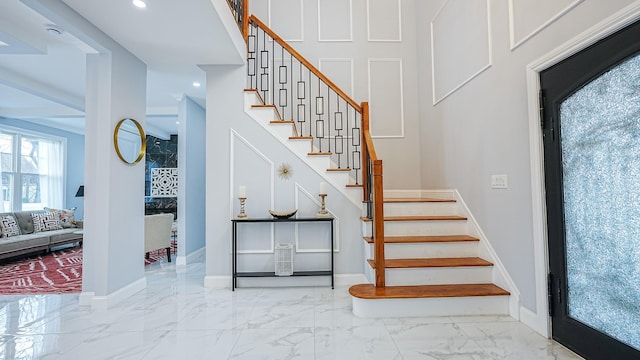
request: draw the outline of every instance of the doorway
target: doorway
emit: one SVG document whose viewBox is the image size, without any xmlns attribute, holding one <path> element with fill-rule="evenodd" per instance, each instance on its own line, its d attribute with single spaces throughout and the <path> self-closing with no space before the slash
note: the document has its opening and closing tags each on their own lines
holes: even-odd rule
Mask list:
<svg viewBox="0 0 640 360">
<path fill-rule="evenodd" d="M 640 41 L 640 21 L 627 27 L 540 73 L 543 114 L 543 133 L 549 260 L 549 299 L 553 338 L 586 358 L 640 359 L 640 247 Z"/>
</svg>

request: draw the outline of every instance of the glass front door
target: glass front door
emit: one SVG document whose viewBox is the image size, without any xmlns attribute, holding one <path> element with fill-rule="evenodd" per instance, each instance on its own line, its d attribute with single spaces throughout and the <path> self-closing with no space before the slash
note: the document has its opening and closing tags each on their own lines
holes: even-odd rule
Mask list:
<svg viewBox="0 0 640 360">
<path fill-rule="evenodd" d="M 544 133 L 550 264 L 550 287 L 553 337 L 586 358 L 640 359 L 640 50 L 637 40 L 640 36 L 640 27 L 636 24 L 557 65 L 541 74 L 544 102 Z"/>
</svg>

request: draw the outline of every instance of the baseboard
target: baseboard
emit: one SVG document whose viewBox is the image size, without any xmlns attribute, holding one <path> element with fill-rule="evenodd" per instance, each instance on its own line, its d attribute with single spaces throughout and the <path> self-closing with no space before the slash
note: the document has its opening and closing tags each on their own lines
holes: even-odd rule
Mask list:
<svg viewBox="0 0 640 360">
<path fill-rule="evenodd" d="M 230 288 L 231 286 L 231 276 L 205 276 L 204 283 L 204 287 L 207 288 L 221 289 L 226 288 Z"/>
<path fill-rule="evenodd" d="M 524 324 L 532 329 L 544 337 L 549 338 L 551 334 L 548 327 L 547 314 L 537 314 L 525 307 L 520 307 L 520 321 Z"/>
<path fill-rule="evenodd" d="M 177 256 L 175 260 L 176 262 L 176 267 L 183 267 L 190 263 L 194 262 L 196 260 L 200 257 L 205 255 L 205 252 L 206 248 L 204 247 L 199 248 L 201 249 L 196 250 L 185 256 Z"/>
<path fill-rule="evenodd" d="M 357 284 L 365 283 L 369 283 L 366 278 L 365 274 L 335 274 L 334 279 L 335 285 L 340 286 L 349 286 Z"/>
<path fill-rule="evenodd" d="M 96 296 L 94 292 L 83 292 L 80 296 L 80 305 L 89 305 L 96 310 L 107 310 L 112 306 L 120 302 L 145 289 L 147 285 L 146 278 L 142 278 L 111 293 L 105 296 Z"/>
<path fill-rule="evenodd" d="M 511 294 L 509 298 L 509 315 L 519 320 L 521 307 L 520 296 L 520 292 L 502 262 L 493 248 L 490 242 L 461 196 L 457 189 L 453 190 L 454 197 L 457 201 L 464 214 L 468 219 L 470 234 L 480 238 L 479 251 L 479 256 L 490 260 L 494 265 L 494 269 L 493 282 L 497 285 L 509 291 Z"/>
<path fill-rule="evenodd" d="M 88 292 L 82 291 L 79 296 L 79 305 L 84 306 L 91 306 L 92 302 L 93 297 L 94 299 L 95 293 L 93 292 Z"/>
<path fill-rule="evenodd" d="M 327 277 L 273 277 L 271 278 L 239 278 L 238 283 L 239 287 L 284 287 L 289 286 L 293 287 L 316 286 L 330 286 L 330 279 Z M 334 286 L 348 286 L 361 283 L 367 283 L 366 277 L 362 274 L 334 274 Z M 206 276 L 204 282 L 204 288 L 224 289 L 231 287 L 231 276 Z"/>
</svg>

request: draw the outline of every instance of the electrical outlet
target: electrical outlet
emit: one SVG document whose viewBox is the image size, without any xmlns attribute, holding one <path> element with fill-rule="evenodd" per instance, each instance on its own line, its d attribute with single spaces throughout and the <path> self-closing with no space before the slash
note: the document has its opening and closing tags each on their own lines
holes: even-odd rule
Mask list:
<svg viewBox="0 0 640 360">
<path fill-rule="evenodd" d="M 492 175 L 491 180 L 491 188 L 494 189 L 508 189 L 507 176 L 506 174 L 501 174 L 499 175 Z"/>
</svg>

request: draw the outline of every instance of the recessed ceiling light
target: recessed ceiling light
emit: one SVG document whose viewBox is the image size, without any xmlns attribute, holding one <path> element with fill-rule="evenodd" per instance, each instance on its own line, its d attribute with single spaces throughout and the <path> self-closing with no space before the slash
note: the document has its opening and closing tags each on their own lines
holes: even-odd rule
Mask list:
<svg viewBox="0 0 640 360">
<path fill-rule="evenodd" d="M 0 41 L 0 46 L 8 46 L 10 45 L 2 41 Z"/>
<path fill-rule="evenodd" d="M 146 8 L 146 3 L 144 1 L 140 0 L 133 0 L 133 3 L 136 7 L 141 8 Z"/>
<path fill-rule="evenodd" d="M 195 87 L 199 87 L 202 85 L 198 82 L 193 82 L 193 86 Z"/>
<path fill-rule="evenodd" d="M 177 122 L 175 123 L 179 125 L 180 124 L 179 121 L 175 121 Z"/>
</svg>

